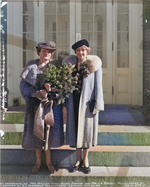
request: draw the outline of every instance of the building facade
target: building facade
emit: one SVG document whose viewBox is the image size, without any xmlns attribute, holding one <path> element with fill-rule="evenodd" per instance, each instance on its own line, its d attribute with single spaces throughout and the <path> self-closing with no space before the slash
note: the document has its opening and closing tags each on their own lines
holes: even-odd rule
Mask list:
<svg viewBox="0 0 150 187">
<path fill-rule="evenodd" d="M 49 0 L 51 1 L 43 0 L 23 0 L 18 1 L 10 1 L 7 5 L 7 86 L 9 90 L 8 102 L 8 106 L 13 105 L 13 98 L 22 96 L 19 90 L 20 74 L 23 68 L 29 60 L 38 58 L 35 49 L 36 44 L 42 41 L 48 41 L 52 40 L 56 42 L 57 46 L 57 50 L 53 58 L 56 59 L 61 59 L 70 54 L 74 54 L 74 52 L 71 48 L 72 44 L 81 39 L 87 39 L 90 44 L 91 50 L 90 54 L 98 55 L 102 59 L 103 65 L 103 80 L 104 98 L 105 104 L 112 104 L 135 105 L 139 106 L 143 105 L 143 15 L 143 0 L 93 0 L 88 1 L 76 0 Z M 21 98 L 22 105 L 25 101 Z"/>
</svg>

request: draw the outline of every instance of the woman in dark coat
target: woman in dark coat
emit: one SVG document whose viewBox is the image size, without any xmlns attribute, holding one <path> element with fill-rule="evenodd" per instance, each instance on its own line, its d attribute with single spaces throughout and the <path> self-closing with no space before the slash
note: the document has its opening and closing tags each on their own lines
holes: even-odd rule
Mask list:
<svg viewBox="0 0 150 187">
<path fill-rule="evenodd" d="M 82 161 L 84 165 L 84 173 L 89 173 L 91 170 L 89 166 L 88 156 L 89 148 L 93 146 L 97 145 L 98 123 L 98 113 L 100 110 L 104 110 L 103 92 L 102 85 L 102 64 L 101 60 L 98 56 L 94 55 L 88 55 L 90 49 L 88 41 L 84 39 L 77 42 L 71 47 L 75 52 L 76 55 L 71 55 L 66 57 L 63 61 L 65 63 L 69 63 L 76 64 L 77 69 L 77 73 L 81 74 L 78 83 L 80 88 L 80 93 L 76 93 L 76 91 L 72 94 L 71 94 L 69 98 L 66 102 L 67 112 L 67 120 L 66 139 L 66 143 L 72 147 L 76 147 L 77 153 L 77 159 L 76 163 L 72 167 L 70 171 L 73 172 L 77 170 L 82 165 Z M 81 68 L 82 65 L 85 65 L 88 70 L 88 76 L 83 75 Z M 93 111 L 90 111 L 90 103 L 91 99 L 93 101 L 95 100 L 93 107 Z M 82 159 L 82 148 L 83 150 L 83 160 Z"/>
<path fill-rule="evenodd" d="M 54 123 L 54 127 L 51 127 L 45 124 L 42 127 L 39 132 L 39 136 L 35 135 L 35 125 L 40 122 L 39 121 L 44 119 L 36 119 L 35 116 L 35 112 L 33 109 L 33 98 L 32 96 L 36 93 L 37 89 L 36 86 L 37 74 L 41 74 L 48 66 L 48 64 L 52 62 L 52 58 L 51 60 L 52 55 L 56 49 L 56 44 L 52 41 L 48 42 L 43 42 L 39 43 L 36 47 L 37 53 L 38 54 L 40 58 L 38 59 L 29 61 L 25 68 L 23 70 L 21 74 L 20 90 L 26 102 L 26 111 L 24 125 L 24 133 L 22 145 L 23 148 L 29 150 L 36 150 L 36 163 L 32 170 L 33 174 L 38 172 L 40 168 L 41 165 L 42 155 L 41 155 L 43 147 L 45 147 L 46 163 L 48 169 L 50 173 L 54 173 L 54 167 L 52 166 L 51 159 L 50 147 L 58 147 L 62 145 L 63 143 L 63 124 L 62 109 L 61 105 L 53 105 Z M 46 143 L 45 135 L 47 135 L 47 141 Z M 41 93 L 46 90 L 43 89 Z M 43 135 L 42 139 L 40 136 Z M 37 99 L 39 103 L 41 102 Z"/>
</svg>

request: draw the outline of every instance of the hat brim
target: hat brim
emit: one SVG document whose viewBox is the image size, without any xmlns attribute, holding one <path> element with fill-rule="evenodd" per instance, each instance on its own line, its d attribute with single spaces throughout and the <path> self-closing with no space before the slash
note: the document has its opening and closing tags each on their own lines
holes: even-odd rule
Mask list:
<svg viewBox="0 0 150 187">
<path fill-rule="evenodd" d="M 56 49 L 57 48 L 53 48 L 49 46 L 40 45 L 40 46 L 36 48 L 40 48 L 49 49 L 55 51 Z"/>
</svg>

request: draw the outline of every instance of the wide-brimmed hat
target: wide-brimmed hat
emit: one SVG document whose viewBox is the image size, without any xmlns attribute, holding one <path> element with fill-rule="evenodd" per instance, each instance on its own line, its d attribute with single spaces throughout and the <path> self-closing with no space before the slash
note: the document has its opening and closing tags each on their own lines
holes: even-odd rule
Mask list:
<svg viewBox="0 0 150 187">
<path fill-rule="evenodd" d="M 89 47 L 89 44 L 87 40 L 85 39 L 81 39 L 83 40 L 78 41 L 74 44 L 72 45 L 72 49 L 75 50 L 80 47 L 84 45 L 88 47 Z"/>
<path fill-rule="evenodd" d="M 50 41 L 48 42 L 39 42 L 41 43 L 37 44 L 36 49 L 42 48 L 54 50 L 55 52 L 56 48 L 56 45 L 54 41 Z"/>
</svg>

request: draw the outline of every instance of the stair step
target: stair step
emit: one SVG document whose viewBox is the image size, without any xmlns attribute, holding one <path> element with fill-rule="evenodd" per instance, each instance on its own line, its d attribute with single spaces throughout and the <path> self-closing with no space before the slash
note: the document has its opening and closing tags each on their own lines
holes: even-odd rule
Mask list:
<svg viewBox="0 0 150 187">
<path fill-rule="evenodd" d="M 34 150 L 24 150 L 21 145 L 0 145 L 1 159 L 1 175 L 0 186 L 21 186 L 52 187 L 56 186 L 71 187 L 99 187 L 116 187 L 143 186 L 147 187 L 150 186 L 150 126 L 141 126 L 140 124 L 144 125 L 144 119 L 140 110 L 134 110 L 130 108 L 123 108 L 126 106 L 106 106 L 104 112 L 100 112 L 100 118 L 99 123 L 108 125 L 99 125 L 98 143 L 99 145 L 90 149 L 89 156 L 89 160 L 91 168 L 91 173 L 87 175 L 82 172 L 82 169 L 73 173 L 69 173 L 68 169 L 76 160 L 76 153 L 75 149 L 65 145 L 61 147 L 51 149 L 53 165 L 57 165 L 59 170 L 53 174 L 50 175 L 45 165 L 45 155 L 43 150 L 42 154 L 42 164 L 40 172 L 32 176 L 31 171 L 36 159 Z M 22 134 L 24 127 L 24 107 L 21 113 L 18 108 L 15 108 L 19 111 L 7 111 L 5 114 L 5 124 L 0 124 L 0 129 L 5 132 L 5 135 L 9 134 L 17 137 L 21 140 Z M 10 137 L 9 143 L 10 142 L 14 143 Z"/>
<path fill-rule="evenodd" d="M 143 117 L 142 108 L 140 107 L 136 107 L 124 105 L 105 105 L 105 110 L 100 112 L 99 115 L 99 124 L 112 125 L 116 124 L 119 125 L 142 125 L 146 124 L 146 121 L 144 115 Z M 25 105 L 21 105 L 19 106 L 11 106 L 5 114 L 5 120 L 10 122 L 13 123 L 19 123 L 15 121 L 21 120 L 21 118 L 17 118 L 20 117 L 18 113 L 25 112 Z M 23 121 L 25 119 L 23 118 L 22 118 Z"/>
<path fill-rule="evenodd" d="M 25 112 L 21 111 L 6 111 L 5 114 L 5 123 L 8 124 L 6 123 L 11 123 L 16 124 L 14 123 L 18 124 L 22 124 L 21 123 L 23 124 L 24 122 Z"/>
<path fill-rule="evenodd" d="M 122 132 L 127 133 L 145 133 L 150 132 L 150 126 L 138 126 L 122 125 L 99 125 L 99 132 L 104 132 L 119 133 L 124 133 Z"/>
<path fill-rule="evenodd" d="M 68 168 L 61 169 L 61 168 L 56 172 L 55 173 L 50 175 L 46 167 L 42 166 L 40 170 L 37 174 L 31 174 L 31 171 L 33 166 L 2 166 L 1 170 L 1 187 L 12 186 L 12 185 L 17 186 L 23 186 L 46 187 L 60 187 L 58 186 L 65 187 L 110 187 L 139 187 L 140 186 L 145 187 L 143 186 L 148 187 L 150 183 L 150 167 L 105 167 L 91 166 L 91 171 L 88 175 L 83 173 L 81 168 L 81 171 L 77 171 L 73 173 L 68 172 Z"/>
<path fill-rule="evenodd" d="M 148 177 L 150 176 L 150 167 L 110 167 L 102 166 L 104 167 L 94 166 L 90 166 L 91 168 L 91 173 L 88 174 L 88 176 L 93 176 L 102 177 L 104 176 L 111 177 L 117 176 L 139 177 L 143 176 Z M 2 166 L 2 175 L 8 174 L 9 175 L 15 174 L 18 175 L 30 175 L 33 166 Z M 67 171 L 69 170 L 69 166 L 68 168 L 58 168 L 58 171 L 55 171 L 55 173 L 50 175 L 53 176 L 87 176 L 87 175 L 83 173 L 83 169 L 85 168 L 80 168 L 79 171 L 73 172 L 74 173 Z M 46 167 L 47 166 L 41 166 L 41 168 L 37 175 L 49 175 L 49 173 Z"/>
<path fill-rule="evenodd" d="M 96 146 L 92 148 L 90 148 L 89 157 L 89 161 L 91 166 L 123 166 L 144 167 L 150 167 L 150 146 Z M 35 156 L 35 151 L 33 150 L 28 150 L 28 151 L 21 148 L 21 146 L 11 146 L 1 145 L 1 165 L 34 165 L 36 159 Z M 52 160 L 53 164 L 57 165 L 60 167 L 69 167 L 76 162 L 76 153 L 75 148 L 70 148 L 69 146 L 65 145 L 64 146 L 57 148 L 52 148 L 51 151 L 52 155 Z M 42 163 L 44 166 L 45 162 L 45 156 L 43 151 L 42 159 Z"/>
<path fill-rule="evenodd" d="M 150 132 L 150 126 L 131 126 L 127 125 L 129 126 L 119 125 L 99 125 L 98 130 L 100 132 L 117 133 L 124 133 L 122 132 L 127 133 L 146 133 Z M 2 123 L 1 125 L 0 123 L 0 128 L 5 132 L 23 132 L 24 126 L 24 124 L 22 123 L 13 123 L 15 124 L 9 123 Z"/>
<path fill-rule="evenodd" d="M 141 107 L 136 107 L 124 105 L 105 105 L 105 110 L 100 112 L 99 115 L 99 122 L 100 124 L 111 125 L 117 124 L 118 125 L 142 125 L 146 124 L 146 121 Z"/>
<path fill-rule="evenodd" d="M 115 125 L 111 126 L 103 125 L 99 125 L 98 130 L 98 145 L 122 145 L 141 146 L 150 146 L 150 127 L 148 126 L 123 126 Z M 5 132 L 4 138 L 5 139 L 1 141 L 1 144 L 22 144 L 22 141 L 24 125 L 22 124 L 1 124 L 0 127 L 1 130 Z"/>
</svg>

